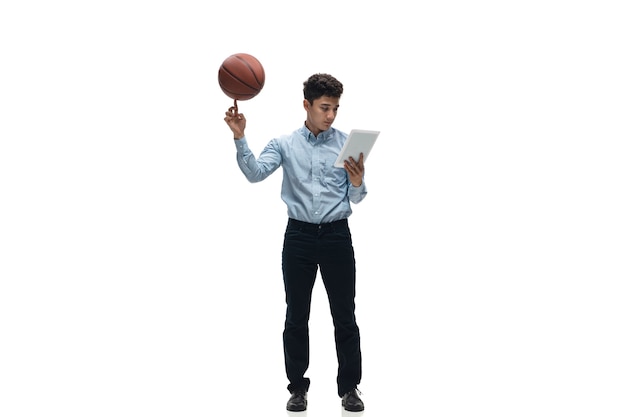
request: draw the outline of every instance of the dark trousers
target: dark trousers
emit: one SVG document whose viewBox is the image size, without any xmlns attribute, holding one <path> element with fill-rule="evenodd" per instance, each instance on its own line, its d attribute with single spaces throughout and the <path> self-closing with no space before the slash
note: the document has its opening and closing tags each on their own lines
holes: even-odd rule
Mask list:
<svg viewBox="0 0 626 417">
<path fill-rule="evenodd" d="M 318 267 L 327 293 L 334 326 L 334 333 L 338 364 L 337 384 L 339 397 L 360 384 L 362 369 L 359 329 L 356 322 L 355 311 L 355 261 L 351 235 L 347 220 L 319 225 L 301 222 L 290 219 L 285 232 L 282 259 L 282 265 L 287 307 L 283 339 L 286 371 L 289 382 L 288 389 L 291 393 L 297 389 L 308 389 L 310 382 L 304 375 L 309 365 L 309 322 L 312 292 L 317 273 Z"/>
</svg>

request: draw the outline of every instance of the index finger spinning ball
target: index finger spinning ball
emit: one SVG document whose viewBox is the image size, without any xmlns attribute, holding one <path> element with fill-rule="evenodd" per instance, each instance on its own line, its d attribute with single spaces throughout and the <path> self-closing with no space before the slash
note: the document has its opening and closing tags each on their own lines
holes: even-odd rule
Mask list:
<svg viewBox="0 0 626 417">
<path fill-rule="evenodd" d="M 237 100 L 248 100 L 256 96 L 262 90 L 265 80 L 265 74 L 264 69 L 259 60 L 250 54 L 242 53 L 238 53 L 230 56 L 224 60 L 219 69 L 218 74 L 218 79 L 220 87 L 224 93 L 235 101 L 235 110 L 237 107 Z"/>
</svg>

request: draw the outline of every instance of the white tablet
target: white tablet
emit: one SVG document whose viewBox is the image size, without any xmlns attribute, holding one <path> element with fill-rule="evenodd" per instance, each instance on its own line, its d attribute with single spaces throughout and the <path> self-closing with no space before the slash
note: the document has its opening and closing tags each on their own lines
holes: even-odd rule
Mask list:
<svg viewBox="0 0 626 417">
<path fill-rule="evenodd" d="M 350 156 L 357 162 L 361 153 L 363 153 L 363 162 L 365 162 L 380 133 L 379 131 L 353 129 L 350 133 L 342 149 L 339 154 L 334 166 L 340 168 L 344 168 L 344 161 L 349 159 Z"/>
</svg>

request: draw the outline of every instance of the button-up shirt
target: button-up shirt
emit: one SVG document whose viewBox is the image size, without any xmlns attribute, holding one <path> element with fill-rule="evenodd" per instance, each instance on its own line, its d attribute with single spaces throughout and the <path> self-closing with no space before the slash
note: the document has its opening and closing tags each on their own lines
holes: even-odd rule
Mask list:
<svg viewBox="0 0 626 417">
<path fill-rule="evenodd" d="M 246 137 L 235 140 L 237 151 L 237 162 L 242 172 L 250 182 L 262 181 L 282 166 L 283 176 L 281 196 L 287 207 L 288 216 L 293 219 L 316 224 L 331 222 L 349 217 L 352 212 L 350 203 L 359 203 L 368 194 L 364 181 L 358 188 L 351 185 L 346 169 L 333 166 L 347 138 L 347 134 L 333 128 L 323 131 L 316 137 L 305 125 L 291 133 L 271 140 L 256 158 L 249 148 Z"/>
</svg>

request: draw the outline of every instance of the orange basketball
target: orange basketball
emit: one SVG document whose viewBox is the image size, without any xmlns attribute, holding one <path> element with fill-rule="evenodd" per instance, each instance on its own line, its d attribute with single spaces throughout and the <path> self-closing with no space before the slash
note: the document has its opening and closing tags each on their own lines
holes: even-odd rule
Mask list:
<svg viewBox="0 0 626 417">
<path fill-rule="evenodd" d="M 238 53 L 230 56 L 224 60 L 219 69 L 218 76 L 219 85 L 224 93 L 229 97 L 236 100 L 248 100 L 256 96 L 262 90 L 265 80 L 265 74 L 264 69 L 259 60 L 250 54 L 242 53 Z"/>
</svg>

